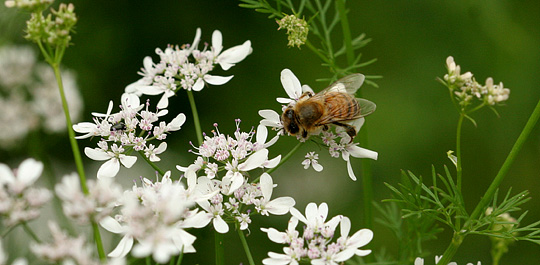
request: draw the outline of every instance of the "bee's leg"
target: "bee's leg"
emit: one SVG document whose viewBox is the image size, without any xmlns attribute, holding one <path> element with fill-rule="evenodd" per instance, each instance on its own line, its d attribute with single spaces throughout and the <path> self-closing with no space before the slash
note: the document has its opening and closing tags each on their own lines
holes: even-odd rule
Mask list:
<svg viewBox="0 0 540 265">
<path fill-rule="evenodd" d="M 308 134 L 307 130 L 302 130 L 302 136 L 304 139 L 307 138 Z"/>
<path fill-rule="evenodd" d="M 322 125 L 322 130 L 324 131 L 328 131 L 329 130 L 329 126 L 327 124 L 323 124 L 325 125 Z"/>
<path fill-rule="evenodd" d="M 356 135 L 357 134 L 356 129 L 352 126 L 351 125 L 339 122 L 333 122 L 333 124 L 343 127 L 346 131 L 346 132 L 350 137 L 351 138 L 349 143 L 351 143 Z"/>
</svg>

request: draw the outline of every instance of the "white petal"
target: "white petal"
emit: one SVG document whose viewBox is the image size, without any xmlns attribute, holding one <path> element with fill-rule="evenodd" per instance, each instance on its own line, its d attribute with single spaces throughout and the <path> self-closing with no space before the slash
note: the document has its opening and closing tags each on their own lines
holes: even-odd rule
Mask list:
<svg viewBox="0 0 540 265">
<path fill-rule="evenodd" d="M 196 237 L 183 230 L 179 229 L 172 237 L 172 239 L 174 243 L 178 250 L 182 250 L 183 248 L 183 253 L 192 253 L 196 252 L 192 245 L 195 241 Z"/>
<path fill-rule="evenodd" d="M 99 223 L 102 227 L 108 231 L 116 234 L 123 233 L 125 230 L 119 222 L 115 219 L 110 216 L 107 216 L 103 218 Z"/>
<path fill-rule="evenodd" d="M 20 165 L 18 169 L 17 176 L 18 179 L 26 185 L 24 186 L 28 186 L 34 183 L 41 174 L 43 169 L 43 165 L 42 163 L 31 158 L 23 161 Z"/>
<path fill-rule="evenodd" d="M 268 173 L 263 173 L 260 178 L 260 183 L 261 191 L 263 196 L 266 201 L 269 201 L 271 197 L 273 188 L 273 181 L 271 177 Z"/>
<path fill-rule="evenodd" d="M 377 160 L 378 156 L 378 153 L 364 148 L 359 147 L 355 145 L 349 147 L 348 150 L 353 157 L 360 158 L 369 158 L 375 160 Z"/>
<path fill-rule="evenodd" d="M 342 237 L 348 237 L 349 231 L 350 233 L 351 224 L 350 219 L 347 217 L 343 217 L 340 224 L 340 232 Z"/>
<path fill-rule="evenodd" d="M 355 253 L 355 255 L 360 256 L 366 256 L 370 254 L 371 252 L 371 250 L 356 250 Z M 451 263 L 447 264 L 450 265 L 451 265 Z M 415 263 L 416 265 L 416 260 Z"/>
<path fill-rule="evenodd" d="M 164 92 L 165 91 L 157 87 L 144 85 L 139 85 L 141 86 L 136 86 L 136 89 L 140 92 L 147 95 L 158 95 Z"/>
<path fill-rule="evenodd" d="M 264 145 L 266 141 L 268 135 L 268 131 L 265 125 L 259 124 L 257 128 L 256 137 L 256 142 L 261 145 Z"/>
<path fill-rule="evenodd" d="M 109 257 L 116 258 L 121 258 L 126 256 L 131 250 L 133 246 L 133 237 L 126 235 L 120 241 L 115 249 L 108 254 Z"/>
<path fill-rule="evenodd" d="M 312 166 L 315 171 L 320 172 L 323 170 L 323 166 L 317 162 L 316 163 L 312 163 Z"/>
<path fill-rule="evenodd" d="M 265 168 L 273 168 L 277 166 L 280 163 L 281 159 L 281 155 L 278 155 L 278 156 L 272 159 L 266 161 L 264 165 Z M 278 136 L 277 136 L 273 138 L 280 137 Z"/>
<path fill-rule="evenodd" d="M 174 131 L 179 130 L 186 120 L 186 116 L 182 113 L 181 113 L 176 117 L 168 124 L 169 128 L 170 131 Z"/>
<path fill-rule="evenodd" d="M 168 98 L 166 94 L 164 94 L 161 98 L 157 105 L 157 106 L 159 109 L 163 109 L 168 107 Z"/>
<path fill-rule="evenodd" d="M 111 156 L 107 154 L 108 153 L 101 149 L 95 149 L 87 147 L 84 149 L 84 153 L 91 159 L 99 161 L 103 161 L 106 160 L 111 159 Z"/>
<path fill-rule="evenodd" d="M 139 107 L 140 103 L 140 101 L 139 97 L 134 94 L 128 93 L 123 93 L 121 96 L 121 102 L 124 107 L 132 108 L 136 108 Z"/>
<path fill-rule="evenodd" d="M 229 228 L 227 224 L 221 217 L 222 216 L 218 216 L 213 219 L 213 223 L 215 230 L 219 233 L 225 234 L 226 233 L 229 231 Z"/>
<path fill-rule="evenodd" d="M 120 160 L 121 164 L 125 166 L 127 168 L 131 168 L 136 161 L 137 161 L 137 157 L 135 156 L 130 156 L 120 154 Z"/>
<path fill-rule="evenodd" d="M 347 170 L 350 178 L 354 181 L 358 180 L 357 179 L 355 175 L 351 165 L 350 160 L 347 160 Z"/>
<path fill-rule="evenodd" d="M 295 208 L 291 208 L 290 211 L 291 215 L 300 221 L 301 221 L 306 224 L 308 224 L 308 220 L 304 217 L 302 213 L 301 213 Z"/>
<path fill-rule="evenodd" d="M 295 205 L 295 200 L 291 197 L 280 197 L 273 200 L 266 204 L 266 210 L 270 213 L 276 215 L 283 215 L 289 212 L 291 208 Z"/>
<path fill-rule="evenodd" d="M 184 228 L 200 228 L 204 227 L 209 224 L 209 223 L 212 219 L 213 215 L 211 213 L 207 213 L 207 212 L 202 211 L 184 220 L 181 227 Z"/>
<path fill-rule="evenodd" d="M 291 99 L 297 99 L 301 96 L 302 92 L 302 90 L 300 82 L 297 77 L 293 74 L 291 70 L 287 69 L 283 69 L 281 73 L 281 83 L 287 94 Z"/>
<path fill-rule="evenodd" d="M 328 215 L 328 207 L 327 203 L 324 202 L 320 204 L 318 210 L 318 215 L 323 219 L 321 220 L 326 220 L 326 219 Z"/>
<path fill-rule="evenodd" d="M 268 158 L 268 150 L 266 149 L 261 149 L 250 155 L 248 159 L 246 159 L 246 161 L 242 163 L 238 166 L 238 169 L 242 171 L 249 171 L 256 168 L 260 167 Z"/>
<path fill-rule="evenodd" d="M 232 79 L 233 77 L 233 75 L 224 77 L 223 76 L 219 76 L 209 75 L 208 74 L 204 76 L 204 81 L 209 84 L 214 85 L 222 85 L 226 83 Z"/>
<path fill-rule="evenodd" d="M 162 142 L 154 151 L 155 154 L 160 154 L 164 152 L 167 148 L 167 144 L 166 142 Z"/>
<path fill-rule="evenodd" d="M 198 78 L 192 88 L 193 91 L 199 91 L 203 89 L 204 87 L 204 79 L 202 78 Z"/>
<path fill-rule="evenodd" d="M 287 234 L 283 232 L 279 232 L 279 231 L 273 228 L 261 228 L 262 231 L 267 233 L 269 239 L 274 242 L 277 243 L 281 244 L 286 243 L 287 235 Z"/>
<path fill-rule="evenodd" d="M 353 234 L 349 239 L 349 244 L 353 245 L 357 248 L 362 247 L 368 244 L 372 240 L 374 235 L 372 231 L 369 229 L 362 229 Z"/>
<path fill-rule="evenodd" d="M 424 260 L 421 258 L 419 257 L 415 259 L 414 264 L 415 265 L 422 265 L 424 264 Z"/>
<path fill-rule="evenodd" d="M 201 34 L 201 29 L 199 28 L 196 29 L 196 34 L 193 41 L 191 46 L 190 48 L 191 50 L 196 49 L 197 49 L 198 44 L 200 40 Z"/>
<path fill-rule="evenodd" d="M 226 50 L 218 56 L 217 61 L 225 72 L 237 63 L 245 59 L 252 51 L 251 42 L 248 40 L 241 45 L 235 46 Z"/>
<path fill-rule="evenodd" d="M 279 103 L 284 104 L 290 104 L 288 103 L 294 102 L 294 100 L 289 98 L 284 98 L 278 97 L 277 99 L 276 97 L 276 101 Z"/>
<path fill-rule="evenodd" d="M 7 183 L 14 183 L 15 181 L 15 176 L 14 176 L 12 171 L 8 166 L 4 164 L 0 164 L 0 185 L 3 185 Z"/>
<path fill-rule="evenodd" d="M 231 194 L 239 188 L 244 182 L 244 178 L 241 173 L 237 172 L 236 171 L 230 180 L 231 182 L 228 194 Z M 226 183 L 225 179 L 223 179 L 223 183 L 227 184 Z"/>
<path fill-rule="evenodd" d="M 103 164 L 99 169 L 97 173 L 97 178 L 108 177 L 112 177 L 116 176 L 120 168 L 120 164 L 117 158 L 113 158 Z"/>
<path fill-rule="evenodd" d="M 106 114 L 97 113 L 93 112 L 91 114 L 96 117 L 106 117 L 111 113 L 113 106 L 113 102 L 112 99 L 109 103 L 108 107 L 107 112 Z"/>
<path fill-rule="evenodd" d="M 219 30 L 215 30 L 212 35 L 212 47 L 214 50 L 215 54 L 219 54 L 223 48 L 222 43 L 222 34 Z"/>
<path fill-rule="evenodd" d="M 355 255 L 355 253 L 356 249 L 352 248 L 348 248 L 338 253 L 334 256 L 334 260 L 338 262 L 342 262 L 348 260 L 353 256 Z"/>
</svg>

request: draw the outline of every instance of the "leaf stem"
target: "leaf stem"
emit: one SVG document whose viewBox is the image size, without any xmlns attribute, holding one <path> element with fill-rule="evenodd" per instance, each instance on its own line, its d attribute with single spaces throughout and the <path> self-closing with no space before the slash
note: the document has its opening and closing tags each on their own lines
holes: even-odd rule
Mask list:
<svg viewBox="0 0 540 265">
<path fill-rule="evenodd" d="M 149 160 L 149 158 L 145 155 L 143 150 L 139 150 L 138 152 L 143 159 L 155 170 L 162 176 L 164 176 L 165 172 L 159 168 L 156 164 Z"/>
<path fill-rule="evenodd" d="M 31 236 L 34 241 L 38 243 L 41 243 L 41 241 L 29 226 L 27 223 L 28 222 L 21 222 L 22 226 L 26 233 Z"/>
<path fill-rule="evenodd" d="M 304 142 L 300 142 L 290 150 L 280 161 L 276 167 L 269 169 L 266 173 L 270 174 L 278 168 L 289 159 L 290 159 L 295 152 L 304 144 Z M 257 178 L 256 180 L 258 180 Z"/>
<path fill-rule="evenodd" d="M 187 94 L 189 99 L 190 104 L 193 115 L 194 123 L 197 136 L 198 146 L 202 145 L 203 141 L 203 137 L 201 128 L 198 114 L 194 98 L 193 93 L 191 90 L 187 90 Z"/>
<path fill-rule="evenodd" d="M 443 254 L 442 258 L 441 258 L 437 264 L 438 265 L 447 265 L 455 254 L 460 246 L 465 236 L 465 235 L 459 232 L 454 232 L 454 234 L 451 242 L 449 246 Z"/>
<path fill-rule="evenodd" d="M 462 183 L 462 169 L 461 148 L 461 136 L 462 126 L 465 115 L 465 114 L 461 112 L 458 120 L 456 138 L 456 148 L 457 166 L 456 164 L 457 184 L 458 190 L 461 191 Z"/>
<path fill-rule="evenodd" d="M 255 265 L 255 263 L 251 254 L 248 243 L 242 230 L 241 231 L 237 222 L 236 224 L 236 230 L 237 230 L 241 241 L 250 265 Z"/>
<path fill-rule="evenodd" d="M 214 231 L 215 235 L 215 255 L 216 265 L 223 265 L 225 264 L 224 253 L 223 234 L 220 233 L 216 231 Z"/>
</svg>

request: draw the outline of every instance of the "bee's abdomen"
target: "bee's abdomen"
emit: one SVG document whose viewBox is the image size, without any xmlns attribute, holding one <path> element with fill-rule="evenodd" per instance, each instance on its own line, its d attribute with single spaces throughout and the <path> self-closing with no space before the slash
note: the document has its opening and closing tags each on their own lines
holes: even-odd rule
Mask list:
<svg viewBox="0 0 540 265">
<path fill-rule="evenodd" d="M 343 93 L 332 93 L 334 94 L 325 98 L 325 104 L 329 116 L 330 114 L 333 118 L 333 120 L 346 120 L 355 118 L 359 112 L 359 105 L 355 98 L 347 94 Z"/>
</svg>

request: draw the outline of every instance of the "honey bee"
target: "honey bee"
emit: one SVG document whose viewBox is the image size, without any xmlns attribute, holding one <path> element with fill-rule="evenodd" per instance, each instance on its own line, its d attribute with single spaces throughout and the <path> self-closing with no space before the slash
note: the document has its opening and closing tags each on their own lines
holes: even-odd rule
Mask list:
<svg viewBox="0 0 540 265">
<path fill-rule="evenodd" d="M 350 122 L 370 114 L 376 109 L 376 105 L 372 102 L 368 100 L 360 98 L 355 98 L 354 95 L 365 79 L 364 75 L 358 73 L 349 75 L 340 79 L 317 94 L 310 92 L 304 92 L 297 102 L 288 105 L 281 116 L 281 118 L 285 131 L 291 135 L 295 135 L 299 134 L 302 138 L 306 138 L 311 134 L 321 129 L 328 130 L 330 124 L 341 126 L 351 138 L 351 143 L 357 133 L 355 127 L 349 124 Z"/>
</svg>

